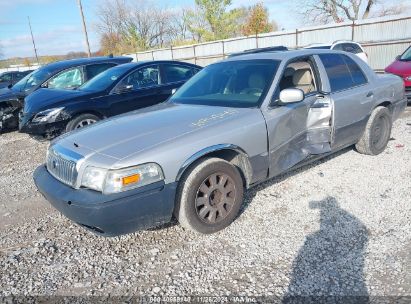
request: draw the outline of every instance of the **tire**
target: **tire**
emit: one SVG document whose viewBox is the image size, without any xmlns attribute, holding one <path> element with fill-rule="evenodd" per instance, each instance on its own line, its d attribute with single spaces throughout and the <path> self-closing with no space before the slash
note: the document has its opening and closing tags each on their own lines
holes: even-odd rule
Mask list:
<svg viewBox="0 0 411 304">
<path fill-rule="evenodd" d="M 237 215 L 243 201 L 243 195 L 244 191 L 242 178 L 238 169 L 226 161 L 218 158 L 208 158 L 193 165 L 183 176 L 180 182 L 177 194 L 177 204 L 175 214 L 181 226 L 192 231 L 204 234 L 214 233 L 225 228 L 233 222 Z"/>
<path fill-rule="evenodd" d="M 88 125 L 92 124 L 100 120 L 101 119 L 97 116 L 92 114 L 85 113 L 87 114 L 81 114 L 75 117 L 71 120 L 69 122 L 66 127 L 66 131 L 68 132 L 78 128 L 84 127 Z"/>
<path fill-rule="evenodd" d="M 364 132 L 362 136 L 356 145 L 357 151 L 363 154 L 370 155 L 377 155 L 384 151 L 391 135 L 392 121 L 391 115 L 389 110 L 386 107 L 380 106 L 373 110 L 370 117 L 368 121 Z"/>
</svg>

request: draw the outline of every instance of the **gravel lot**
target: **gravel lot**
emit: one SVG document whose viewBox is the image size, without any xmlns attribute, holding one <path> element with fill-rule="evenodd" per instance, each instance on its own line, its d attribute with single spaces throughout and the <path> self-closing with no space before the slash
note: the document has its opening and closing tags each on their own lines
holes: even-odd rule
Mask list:
<svg viewBox="0 0 411 304">
<path fill-rule="evenodd" d="M 215 235 L 203 236 L 191 233 L 174 224 L 117 238 L 106 238 L 95 236 L 72 223 L 49 206 L 36 190 L 30 177 L 34 168 L 43 162 L 48 143 L 38 143 L 23 134 L 14 132 L 0 135 L 0 296 L 19 295 L 201 295 L 215 296 L 236 295 L 260 296 L 317 295 L 355 295 L 390 296 L 411 295 L 411 108 L 395 123 L 389 145 L 385 152 L 375 157 L 360 155 L 351 148 L 319 162 L 260 185 L 246 193 L 246 203 L 240 216 L 230 227 Z"/>
</svg>

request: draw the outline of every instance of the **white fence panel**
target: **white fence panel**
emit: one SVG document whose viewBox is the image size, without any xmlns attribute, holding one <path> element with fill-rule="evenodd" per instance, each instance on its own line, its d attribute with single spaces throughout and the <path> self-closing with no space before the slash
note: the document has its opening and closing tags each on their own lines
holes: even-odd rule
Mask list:
<svg viewBox="0 0 411 304">
<path fill-rule="evenodd" d="M 224 53 L 226 54 L 230 54 L 240 52 L 245 50 L 257 48 L 256 36 L 252 37 L 248 37 L 246 38 L 244 37 L 240 38 L 231 40 L 225 40 L 224 43 Z"/>
<path fill-rule="evenodd" d="M 219 41 L 217 42 L 209 43 L 196 45 L 195 47 L 195 51 L 196 57 L 214 56 L 223 54 L 223 42 Z"/>
<path fill-rule="evenodd" d="M 341 24 L 329 26 L 317 27 L 308 28 L 302 29 L 298 31 L 298 46 L 306 46 L 313 43 L 330 43 L 336 40 L 352 40 L 352 23 L 341 23 Z"/>
<path fill-rule="evenodd" d="M 356 22 L 356 26 L 354 28 L 354 34 L 355 40 L 360 42 L 371 41 L 398 40 L 403 39 L 407 39 L 411 38 L 411 19 L 408 15 L 408 19 L 404 17 L 400 19 L 390 20 L 386 18 L 380 18 L 372 20 L 360 21 Z"/>
<path fill-rule="evenodd" d="M 28 67 L 27 66 L 23 67 L 18 67 L 4 68 L 0 69 L 0 73 L 12 71 L 20 71 L 35 70 L 39 68 L 41 66 L 35 65 Z"/>
<path fill-rule="evenodd" d="M 157 50 L 153 52 L 154 61 L 155 60 L 171 60 L 173 55 L 171 49 L 163 49 L 161 50 Z"/>
<path fill-rule="evenodd" d="M 138 61 L 154 60 L 153 59 L 153 55 L 151 51 L 149 52 L 147 52 L 137 53 L 137 57 Z"/>
<path fill-rule="evenodd" d="M 279 46 L 281 45 L 289 47 L 295 47 L 296 45 L 296 32 L 294 31 L 289 31 L 287 32 L 283 32 L 280 34 L 276 35 L 272 33 L 259 35 L 258 40 L 258 47 L 265 48 L 263 47 Z"/>
<path fill-rule="evenodd" d="M 173 55 L 174 59 L 186 59 L 195 57 L 194 50 L 193 46 L 189 46 L 187 47 L 183 47 L 173 48 Z"/>
</svg>

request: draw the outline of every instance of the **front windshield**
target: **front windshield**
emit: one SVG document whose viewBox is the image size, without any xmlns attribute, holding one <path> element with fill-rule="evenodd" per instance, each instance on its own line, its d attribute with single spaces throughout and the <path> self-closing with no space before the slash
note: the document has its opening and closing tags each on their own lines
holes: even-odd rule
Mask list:
<svg viewBox="0 0 411 304">
<path fill-rule="evenodd" d="M 259 106 L 267 91 L 271 84 L 279 65 L 279 60 L 251 60 L 225 61 L 208 66 L 194 76 L 173 95 L 170 101 L 174 103 L 210 105 L 215 106 L 249 108 Z"/>
<path fill-rule="evenodd" d="M 45 68 L 40 68 L 27 75 L 19 81 L 13 86 L 13 90 L 15 90 L 23 92 L 29 92 L 33 90 L 37 87 L 44 83 L 52 74 L 52 73 L 49 69 Z"/>
<path fill-rule="evenodd" d="M 129 68 L 125 69 L 125 68 L 121 66 L 118 66 L 111 68 L 99 74 L 79 87 L 78 90 L 95 92 L 102 91 L 107 89 L 120 78 L 121 78 L 123 74 L 128 71 Z"/>
<path fill-rule="evenodd" d="M 401 61 L 411 61 L 411 47 L 409 47 L 400 58 Z"/>
</svg>

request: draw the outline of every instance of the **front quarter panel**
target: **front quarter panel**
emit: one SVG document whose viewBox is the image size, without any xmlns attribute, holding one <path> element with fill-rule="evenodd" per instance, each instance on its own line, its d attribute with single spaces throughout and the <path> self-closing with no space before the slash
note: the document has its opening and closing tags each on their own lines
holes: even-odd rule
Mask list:
<svg viewBox="0 0 411 304">
<path fill-rule="evenodd" d="M 203 155 L 202 151 L 212 150 L 217 146 L 234 149 L 233 147 L 247 155 L 248 159 L 253 166 L 253 176 L 264 173 L 267 168 L 264 164 L 267 158 L 267 136 L 265 122 L 260 109 L 232 109 L 238 113 L 229 118 L 207 123 L 204 125 L 194 122 L 187 126 L 187 132 L 178 137 L 168 141 L 160 143 L 146 150 L 141 151 L 117 162 L 114 167 L 128 167 L 143 163 L 156 162 L 162 167 L 165 177 L 165 183 L 171 183 L 177 181 L 181 175 L 182 169 Z"/>
</svg>

